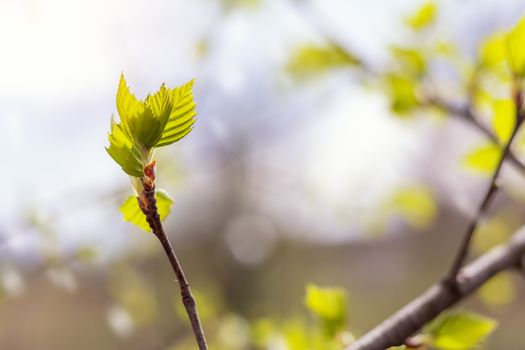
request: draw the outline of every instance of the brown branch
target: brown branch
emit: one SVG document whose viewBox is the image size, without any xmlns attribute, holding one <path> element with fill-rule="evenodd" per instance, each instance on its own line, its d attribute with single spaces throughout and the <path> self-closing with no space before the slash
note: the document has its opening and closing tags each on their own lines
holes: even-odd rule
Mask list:
<svg viewBox="0 0 525 350">
<path fill-rule="evenodd" d="M 428 101 L 432 104 L 442 109 L 447 112 L 452 116 L 454 116 L 464 121 L 479 131 L 492 141 L 497 144 L 498 140 L 494 134 L 488 127 L 482 124 L 468 105 L 463 106 L 455 105 L 447 101 L 437 98 L 428 98 Z M 514 155 L 512 151 L 509 151 L 507 157 L 509 161 L 521 171 L 525 174 L 525 164 Z"/>
<path fill-rule="evenodd" d="M 521 123 L 521 119 L 519 116 L 519 109 L 517 106 L 516 122 L 511 135 L 504 148 L 501 155 L 496 168 L 490 180 L 489 187 L 474 217 L 472 218 L 462 239 L 458 250 L 450 269 L 446 277 L 446 281 L 455 285 L 457 282 L 458 273 L 463 265 L 468 256 L 470 246 L 474 233 L 480 222 L 493 197 L 497 193 L 498 189 L 497 181 L 502 168 L 503 163 L 510 151 L 514 139 Z"/>
<path fill-rule="evenodd" d="M 525 228 L 521 228 L 507 244 L 497 247 L 486 253 L 464 268 L 462 280 L 458 282 L 456 290 L 451 289 L 446 284 L 437 283 L 368 333 L 349 346 L 346 350 L 384 350 L 392 346 L 403 344 L 405 340 L 422 328 L 425 324 L 433 319 L 442 312 L 470 295 L 497 273 L 507 270 L 515 270 L 520 264 L 525 254 Z"/>
<path fill-rule="evenodd" d="M 159 240 L 163 247 L 174 271 L 179 284 L 182 300 L 187 313 L 198 345 L 200 350 L 208 350 L 207 344 L 199 316 L 195 299 L 191 291 L 190 286 L 186 278 L 181 265 L 177 258 L 175 253 L 165 232 L 162 225 L 156 204 L 155 191 L 154 184 L 148 189 L 144 189 L 142 196 L 138 198 L 139 205 L 146 216 L 147 221 L 153 232 Z"/>
</svg>

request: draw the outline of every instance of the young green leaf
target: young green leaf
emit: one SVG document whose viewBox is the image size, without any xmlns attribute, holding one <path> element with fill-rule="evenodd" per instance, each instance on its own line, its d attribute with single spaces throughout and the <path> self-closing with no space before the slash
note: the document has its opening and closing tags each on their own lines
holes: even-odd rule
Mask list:
<svg viewBox="0 0 525 350">
<path fill-rule="evenodd" d="M 406 23 L 414 30 L 418 31 L 423 29 L 427 27 L 434 22 L 436 16 L 437 8 L 436 4 L 433 2 L 428 2 L 423 5 L 414 13 L 406 18 Z"/>
<path fill-rule="evenodd" d="M 393 112 L 399 115 L 405 115 L 414 110 L 419 104 L 416 92 L 416 80 L 399 74 L 389 74 L 385 77 L 391 100 L 391 108 Z"/>
<path fill-rule="evenodd" d="M 302 78 L 314 76 L 327 71 L 328 69 L 359 65 L 360 61 L 353 55 L 339 46 L 333 44 L 328 46 L 305 45 L 297 49 L 292 56 L 287 66 L 287 69 L 294 78 Z"/>
<path fill-rule="evenodd" d="M 468 312 L 462 311 L 446 312 L 439 316 L 433 321 L 425 327 L 424 332 L 428 334 L 432 337 L 432 346 L 442 350 L 466 350 L 471 349 L 481 342 L 496 328 L 497 324 L 494 320 L 483 316 Z"/>
<path fill-rule="evenodd" d="M 153 149 L 170 144 L 179 140 L 190 132 L 195 121 L 195 105 L 192 92 L 193 80 L 182 86 L 174 89 L 168 89 L 163 83 L 158 91 L 150 95 L 143 101 L 136 98 L 130 91 L 122 73 L 117 94 L 116 103 L 120 119 L 118 123 L 112 120 L 109 138 L 110 145 L 106 149 L 111 156 L 122 168 L 128 175 L 142 178 L 144 166 L 150 162 Z"/>
<path fill-rule="evenodd" d="M 130 137 L 123 125 L 116 123 L 112 118 L 111 125 L 111 130 L 108 135 L 108 139 L 110 144 L 106 149 L 109 154 L 121 167 L 128 175 L 138 177 L 143 176 L 143 171 L 145 164 L 142 152 L 137 147 Z"/>
<path fill-rule="evenodd" d="M 410 187 L 398 189 L 388 204 L 388 209 L 397 213 L 410 225 L 417 229 L 423 229 L 429 226 L 437 215 L 438 208 L 432 194 L 428 188 L 422 185 L 418 185 Z"/>
<path fill-rule="evenodd" d="M 124 74 L 122 72 L 117 93 L 116 102 L 117 109 L 122 125 L 123 123 L 124 130 L 129 138 L 133 138 L 132 132 L 129 128 L 130 119 L 131 120 L 138 118 L 144 111 L 144 104 L 133 95 L 130 91 L 125 80 Z"/>
<path fill-rule="evenodd" d="M 523 44 L 525 41 L 525 17 L 522 17 L 510 32 L 508 33 L 506 43 L 507 60 L 512 71 L 516 75 L 521 77 L 525 77 L 525 45 Z"/>
<path fill-rule="evenodd" d="M 305 300 L 305 304 L 321 321 L 328 334 L 332 336 L 345 327 L 347 318 L 346 311 L 347 302 L 344 290 L 337 288 L 322 288 L 312 284 L 307 286 Z"/>
<path fill-rule="evenodd" d="M 123 203 L 120 208 L 124 220 L 129 222 L 148 232 L 151 230 L 144 214 L 141 210 L 139 206 L 138 201 L 136 196 L 132 195 L 126 199 Z M 165 191 L 161 190 L 157 190 L 156 193 L 157 206 L 158 210 L 161 220 L 164 220 L 168 215 L 170 211 L 173 200 Z"/>
<path fill-rule="evenodd" d="M 393 46 L 390 49 L 394 58 L 401 63 L 404 72 L 409 73 L 414 76 L 420 76 L 424 74 L 427 69 L 427 63 L 425 58 L 421 50 L 417 48 L 412 48 Z"/>
<path fill-rule="evenodd" d="M 480 48 L 479 53 L 479 60 L 483 65 L 488 67 L 492 67 L 496 66 L 505 61 L 506 55 L 506 33 L 499 32 L 490 36 L 484 40 Z"/>
<path fill-rule="evenodd" d="M 156 147 L 162 147 L 173 143 L 179 140 L 188 134 L 192 129 L 195 119 L 196 114 L 195 105 L 192 88 L 193 88 L 194 80 L 192 80 L 187 83 L 170 91 L 172 104 L 172 108 L 168 119 L 160 139 L 156 145 Z"/>
<path fill-rule="evenodd" d="M 172 109 L 172 103 L 169 91 L 163 84 L 157 92 L 152 95 L 148 95 L 144 103 L 144 108 L 142 109 L 142 113 L 133 118 L 128 118 L 128 124 L 135 142 L 143 146 L 147 149 L 150 149 L 156 146 L 162 135 Z"/>
<path fill-rule="evenodd" d="M 493 173 L 498 163 L 501 156 L 501 148 L 497 145 L 491 143 L 479 147 L 468 153 L 464 158 L 462 164 L 468 169 L 486 175 Z"/>
<path fill-rule="evenodd" d="M 394 346 L 387 349 L 388 350 L 407 350 L 409 349 L 405 346 L 407 345 L 403 345 L 399 346 Z"/>
<path fill-rule="evenodd" d="M 512 279 L 511 273 L 507 272 L 508 273 L 501 273 L 495 276 L 482 286 L 479 291 L 480 296 L 484 302 L 490 305 L 504 305 L 509 304 L 514 301 L 518 293 L 515 285 Z"/>
<path fill-rule="evenodd" d="M 504 100 L 498 100 L 493 103 L 493 112 L 492 125 L 495 133 L 497 137 L 501 144 L 507 143 L 513 131 L 516 124 L 516 108 L 514 102 L 509 99 Z"/>
</svg>

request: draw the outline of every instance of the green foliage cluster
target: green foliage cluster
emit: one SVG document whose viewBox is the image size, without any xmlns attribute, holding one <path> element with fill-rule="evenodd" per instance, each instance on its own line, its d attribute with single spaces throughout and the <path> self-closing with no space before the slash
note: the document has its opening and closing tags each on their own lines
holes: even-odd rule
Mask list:
<svg viewBox="0 0 525 350">
<path fill-rule="evenodd" d="M 110 132 L 108 136 L 109 145 L 106 149 L 109 154 L 131 178 L 132 185 L 135 195 L 126 199 L 120 209 L 124 219 L 149 232 L 149 226 L 138 204 L 137 197 L 143 192 L 142 179 L 146 176 L 145 169 L 152 161 L 156 148 L 166 146 L 178 141 L 188 134 L 192 129 L 195 122 L 196 113 L 192 90 L 194 81 L 192 80 L 181 86 L 173 88 L 167 88 L 163 83 L 158 91 L 148 95 L 144 100 L 139 100 L 130 91 L 122 73 L 115 102 L 120 119 L 118 123 L 112 116 Z M 156 193 L 157 204 L 161 220 L 165 219 L 169 213 L 173 199 L 165 192 L 161 190 Z"/>
<path fill-rule="evenodd" d="M 332 43 L 323 46 L 313 45 L 303 45 L 297 48 L 290 60 L 287 66 L 288 72 L 294 77 L 298 79 L 311 78 L 327 72 L 330 69 L 349 67 L 359 65 L 359 60 L 349 52 L 338 45 Z"/>
<path fill-rule="evenodd" d="M 417 111 L 442 108 L 434 100 L 425 83 L 428 78 L 431 60 L 435 57 L 446 58 L 459 72 L 466 87 L 466 94 L 473 99 L 475 110 L 488 113 L 489 126 L 498 140 L 480 146 L 464 157 L 463 164 L 468 168 L 484 174 L 492 173 L 501 153 L 501 146 L 507 142 L 515 126 L 515 107 L 512 97 L 512 89 L 517 80 L 525 77 L 525 33 L 525 18 L 507 33 L 497 33 L 482 44 L 475 62 L 465 62 L 448 43 L 413 44 L 408 46 L 391 46 L 392 64 L 376 77 L 387 93 L 392 111 L 399 116 L 412 117 Z M 151 163 L 155 149 L 177 142 L 192 130 L 196 114 L 192 91 L 193 81 L 171 90 L 164 85 L 141 101 L 131 94 L 122 74 L 117 95 L 118 122 L 112 119 L 107 150 L 110 155 L 131 178 L 136 195 L 140 192 L 145 167 Z M 304 302 L 316 321 L 312 324 L 299 317 L 282 322 L 267 319 L 257 320 L 247 326 L 234 317 L 225 323 L 233 329 L 249 328 L 249 336 L 235 343 L 217 344 L 216 349 L 240 349 L 249 342 L 256 349 L 271 349 L 280 348 L 294 350 L 342 350 L 355 339 L 348 329 L 347 300 L 344 290 L 308 285 Z M 419 349 L 466 350 L 475 348 L 496 328 L 496 321 L 466 311 L 450 311 L 442 314 L 424 328 L 420 337 Z M 298 78 L 316 76 L 334 69 L 352 68 L 366 69 L 358 56 L 332 42 L 323 46 L 309 44 L 303 45 L 294 52 L 287 66 L 288 72 Z M 422 228 L 436 216 L 437 207 L 425 187 L 405 189 L 395 194 L 389 204 L 413 226 Z M 419 40 L 423 40 L 426 31 L 430 30 L 438 15 L 436 3 L 428 2 L 404 20 L 407 26 Z M 121 210 L 125 219 L 146 230 L 148 226 L 134 195 L 124 202 Z M 497 299 L 490 290 L 511 290 L 507 276 L 492 280 L 485 290 L 486 298 L 496 304 L 505 302 L 512 298 L 512 291 Z M 173 200 L 164 191 L 156 191 L 161 219 L 168 215 Z M 123 296 L 123 304 L 137 296 Z M 404 344 L 390 350 L 411 349 Z M 219 334 L 211 339 L 221 339 Z"/>
<path fill-rule="evenodd" d="M 130 91 L 122 73 L 117 94 L 117 106 L 120 122 L 116 122 L 113 117 L 111 123 L 111 130 L 108 137 L 110 144 L 106 149 L 110 155 L 128 175 L 141 178 L 144 174 L 144 168 L 151 160 L 154 149 L 171 144 L 181 139 L 190 132 L 195 121 L 195 105 L 192 92 L 193 80 L 182 86 L 170 89 L 163 84 L 157 92 L 149 95 L 143 101 L 136 98 Z"/>
<path fill-rule="evenodd" d="M 456 102 L 462 99 L 477 123 L 492 133 L 495 137 L 477 145 L 461 159 L 461 163 L 468 171 L 485 176 L 492 174 L 500 160 L 503 146 L 507 144 L 517 124 L 515 95 L 516 89 L 522 89 L 525 76 L 525 17 L 509 30 L 497 32 L 481 41 L 476 58 L 466 57 L 452 43 L 438 39 L 433 25 L 439 19 L 439 10 L 436 2 L 426 2 L 403 20 L 410 36 L 403 44 L 391 45 L 390 50 L 390 61 L 379 69 L 369 68 L 355 53 L 345 49 L 347 55 L 352 60 L 323 60 L 314 58 L 325 52 L 325 48 L 310 44 L 306 44 L 292 54 L 287 68 L 292 76 L 310 76 L 335 69 L 349 69 L 360 70 L 388 96 L 390 109 L 394 115 L 409 119 L 423 114 L 443 117 L 447 114 L 461 113 L 450 106 L 464 107 Z M 424 348 L 455 350 L 473 348 L 495 328 L 495 322 L 484 317 L 466 312 L 448 312 L 441 316 L 423 330 Z M 435 216 L 437 207 L 426 187 L 422 186 L 418 188 L 405 188 L 394 194 L 382 210 L 386 216 L 400 216 L 411 225 L 417 228 L 424 228 Z M 480 253 L 507 239 L 513 229 L 510 218 L 499 215 L 482 223 L 479 239 L 474 248 Z M 489 281 L 480 291 L 481 298 L 492 306 L 508 304 L 515 298 L 516 290 L 509 274 L 501 274 Z M 435 63 L 444 64 L 457 74 L 458 79 L 453 82 L 457 88 L 453 88 L 450 81 L 440 79 L 433 75 L 432 67 Z M 513 152 L 523 157 L 525 150 L 525 133 L 518 133 Z M 409 349 L 403 345 L 392 349 Z M 489 237 L 483 231 L 497 234 Z M 341 52 L 337 57 L 345 57 Z"/>
<path fill-rule="evenodd" d="M 284 320 L 279 320 L 268 318 L 256 319 L 248 323 L 239 316 L 228 314 L 217 321 L 221 326 L 209 335 L 211 347 L 215 349 L 233 350 L 252 349 L 269 350 L 274 349 L 301 350 L 343 350 L 355 340 L 354 336 L 348 329 L 348 308 L 347 297 L 344 291 L 339 288 L 322 287 L 311 284 L 306 287 L 304 303 L 312 317 L 311 322 L 303 317 L 294 317 Z M 419 341 L 417 349 L 458 350 L 467 350 L 474 349 L 495 329 L 496 324 L 494 320 L 466 311 L 450 311 L 444 313 L 424 327 L 421 334 L 416 337 Z M 182 350 L 191 349 L 193 345 L 189 342 L 169 349 L 172 350 Z M 416 350 L 405 345 L 401 345 L 387 350 Z M 228 340 L 222 337 L 224 328 L 228 329 Z"/>
</svg>

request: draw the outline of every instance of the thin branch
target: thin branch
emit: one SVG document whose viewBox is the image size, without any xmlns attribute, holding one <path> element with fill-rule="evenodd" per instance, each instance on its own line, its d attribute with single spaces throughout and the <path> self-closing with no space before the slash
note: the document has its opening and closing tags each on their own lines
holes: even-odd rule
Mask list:
<svg viewBox="0 0 525 350">
<path fill-rule="evenodd" d="M 159 240 L 163 247 L 174 271 L 179 284 L 182 300 L 187 313 L 198 345 L 200 350 L 208 350 L 207 344 L 199 316 L 195 299 L 191 291 L 190 286 L 186 278 L 180 263 L 163 228 L 156 204 L 155 191 L 154 185 L 148 189 L 144 189 L 142 196 L 138 198 L 140 207 L 146 216 L 147 221 L 153 232 Z"/>
<path fill-rule="evenodd" d="M 519 109 L 517 106 L 516 120 L 516 124 L 509 139 L 504 147 L 496 168 L 491 178 L 489 187 L 475 215 L 471 220 L 463 237 L 456 255 L 446 278 L 447 282 L 457 283 L 457 277 L 460 270 L 468 256 L 470 245 L 473 235 L 492 199 L 498 190 L 497 181 L 502 168 L 503 163 L 510 151 L 514 139 L 521 123 L 521 119 L 519 116 Z"/>
<path fill-rule="evenodd" d="M 452 116 L 454 116 L 464 121 L 475 128 L 483 134 L 493 142 L 497 143 L 498 141 L 497 137 L 494 134 L 488 127 L 482 124 L 474 114 L 472 110 L 467 106 L 458 106 L 444 100 L 436 98 L 428 98 L 429 102 L 437 107 L 441 108 L 447 112 Z M 514 155 L 512 151 L 509 150 L 507 157 L 511 162 L 515 166 L 521 171 L 525 173 L 525 164 Z"/>
<path fill-rule="evenodd" d="M 405 340 L 418 331 L 426 324 L 445 310 L 464 299 L 475 291 L 496 274 L 506 270 L 516 270 L 525 254 L 525 228 L 521 228 L 507 244 L 497 247 L 486 253 L 464 268 L 463 273 L 464 278 L 458 282 L 456 291 L 441 283 L 437 283 L 386 320 L 352 344 L 345 350 L 384 350 L 392 346 L 403 344 Z"/>
</svg>

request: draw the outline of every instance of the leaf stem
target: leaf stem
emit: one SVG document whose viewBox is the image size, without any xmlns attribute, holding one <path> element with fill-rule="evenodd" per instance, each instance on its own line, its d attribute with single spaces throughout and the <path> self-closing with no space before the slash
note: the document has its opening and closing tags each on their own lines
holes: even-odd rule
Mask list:
<svg viewBox="0 0 525 350">
<path fill-rule="evenodd" d="M 145 202 L 144 206 L 139 198 L 139 205 L 146 216 L 147 221 L 153 232 L 160 242 L 165 251 L 178 281 L 180 289 L 183 304 L 188 315 L 199 349 L 200 350 L 207 350 L 208 348 L 203 329 L 200 320 L 195 299 L 191 291 L 190 286 L 185 276 L 184 272 L 167 236 L 162 225 L 156 204 L 155 192 L 154 188 L 144 190 L 141 196 Z"/>
</svg>

